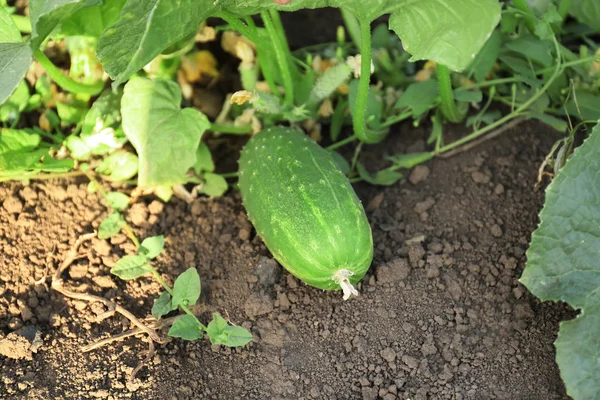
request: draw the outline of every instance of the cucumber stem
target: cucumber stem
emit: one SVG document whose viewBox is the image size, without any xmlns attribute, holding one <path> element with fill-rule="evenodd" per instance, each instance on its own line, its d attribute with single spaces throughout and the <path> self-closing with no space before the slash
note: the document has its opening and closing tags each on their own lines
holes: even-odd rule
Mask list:
<svg viewBox="0 0 600 400">
<path fill-rule="evenodd" d="M 346 269 L 342 269 L 337 271 L 336 271 L 334 275 L 332 276 L 332 280 L 338 284 L 341 288 L 343 292 L 343 300 L 347 300 L 353 295 L 358 296 L 358 292 L 350 282 L 349 277 L 355 274 L 353 272 Z"/>
</svg>

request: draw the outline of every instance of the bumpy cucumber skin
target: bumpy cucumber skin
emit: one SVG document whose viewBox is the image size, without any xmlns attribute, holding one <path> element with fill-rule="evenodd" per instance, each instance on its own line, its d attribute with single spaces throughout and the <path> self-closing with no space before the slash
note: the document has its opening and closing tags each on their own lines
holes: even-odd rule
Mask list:
<svg viewBox="0 0 600 400">
<path fill-rule="evenodd" d="M 373 243 L 371 229 L 362 205 L 346 176 L 339 170 L 330 154 L 301 132 L 290 128 L 277 127 L 265 130 L 253 136 L 242 151 L 239 163 L 239 185 L 243 201 L 249 218 L 257 232 L 273 255 L 288 271 L 309 285 L 326 290 L 340 289 L 340 285 L 332 279 L 333 273 L 344 268 L 354 273 L 349 278 L 350 283 L 355 284 L 361 280 L 370 266 L 373 256 Z"/>
</svg>

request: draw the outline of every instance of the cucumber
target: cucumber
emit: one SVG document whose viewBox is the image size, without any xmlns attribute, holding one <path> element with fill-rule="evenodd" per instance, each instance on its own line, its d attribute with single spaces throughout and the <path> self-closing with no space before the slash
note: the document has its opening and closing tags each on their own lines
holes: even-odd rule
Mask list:
<svg viewBox="0 0 600 400">
<path fill-rule="evenodd" d="M 373 256 L 373 243 L 371 229 L 361 203 L 347 178 L 336 165 L 330 153 L 301 132 L 290 128 L 274 127 L 260 132 L 252 137 L 242 151 L 239 163 L 239 185 L 244 205 L 248 216 L 255 229 L 277 261 L 295 276 L 309 285 L 326 290 L 343 290 L 344 300 L 358 293 L 353 285 L 362 279 L 370 266 Z"/>
</svg>

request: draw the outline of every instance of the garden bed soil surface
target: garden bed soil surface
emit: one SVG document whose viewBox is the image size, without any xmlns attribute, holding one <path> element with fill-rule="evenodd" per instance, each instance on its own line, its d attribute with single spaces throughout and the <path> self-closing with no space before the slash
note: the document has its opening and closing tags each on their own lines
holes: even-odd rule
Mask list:
<svg viewBox="0 0 600 400">
<path fill-rule="evenodd" d="M 0 352 L 16 358 L 0 357 L 0 397 L 14 399 L 236 399 L 510 399 L 547 400 L 567 398 L 554 359 L 553 345 L 560 320 L 574 316 L 565 306 L 537 301 L 518 281 L 526 260 L 525 253 L 543 201 L 543 191 L 533 191 L 538 168 L 557 136 L 542 124 L 526 123 L 476 148 L 449 159 L 436 159 L 410 173 L 409 178 L 388 188 L 359 184 L 355 187 L 365 206 L 373 231 L 375 250 L 374 263 L 360 286 L 360 297 L 342 302 L 341 292 L 325 292 L 300 283 L 275 263 L 245 216 L 238 192 L 231 191 L 223 198 L 199 198 L 189 205 L 177 199 L 167 204 L 144 197 L 125 214 L 140 238 L 161 234 L 166 236 L 166 250 L 155 265 L 169 281 L 189 267 L 196 267 L 202 279 L 202 297 L 196 310 L 205 323 L 213 310 L 250 329 L 256 340 L 242 349 L 213 346 L 206 340 L 187 342 L 177 339 L 158 347 L 156 355 L 138 374 L 134 386 L 127 388 L 127 377 L 148 348 L 140 338 L 130 338 L 84 354 L 79 347 L 130 328 L 127 321 L 117 316 L 99 321 L 105 307 L 67 299 L 48 288 L 49 278 L 79 235 L 95 230 L 108 211 L 98 195 L 87 193 L 85 180 L 2 184 L 0 197 Z M 135 250 L 122 233 L 108 241 L 96 239 L 83 245 L 80 257 L 64 275 L 67 286 L 112 299 L 142 318 L 147 316 L 161 289 L 150 277 L 124 282 L 108 272 L 118 258 Z M 405 125 L 379 145 L 365 147 L 360 160 L 371 168 L 383 166 L 383 155 L 424 149 L 428 130 Z M 32 353 L 29 342 L 11 332 L 24 328 L 27 335 L 39 334 Z"/>
</svg>

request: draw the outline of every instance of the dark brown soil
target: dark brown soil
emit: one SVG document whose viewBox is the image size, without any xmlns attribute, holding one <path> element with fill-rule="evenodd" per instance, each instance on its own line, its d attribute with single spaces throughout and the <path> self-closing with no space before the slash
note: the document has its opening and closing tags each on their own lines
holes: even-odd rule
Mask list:
<svg viewBox="0 0 600 400">
<path fill-rule="evenodd" d="M 66 299 L 48 288 L 49 279 L 78 235 L 95 229 L 107 213 L 97 194 L 88 194 L 84 181 L 36 182 L 29 185 L 2 184 L 0 193 L 0 397 L 14 399 L 198 399 L 203 398 L 226 399 L 512 399 L 549 400 L 567 398 L 555 363 L 553 344 L 560 320 L 573 316 L 565 307 L 537 302 L 517 280 L 525 264 L 525 253 L 544 195 L 533 191 L 538 166 L 556 138 L 546 127 L 531 122 L 450 160 L 436 159 L 404 181 L 386 189 L 360 184 L 356 189 L 367 208 L 376 246 L 374 264 L 360 287 L 360 297 L 344 302 L 338 292 L 324 292 L 301 284 L 279 267 L 273 269 L 267 250 L 254 233 L 235 192 L 219 199 L 199 199 L 190 205 L 176 200 L 164 205 L 151 199 L 133 206 L 127 216 L 140 238 L 164 233 L 167 243 L 166 252 L 155 265 L 171 280 L 188 267 L 197 267 L 204 284 L 199 310 L 204 321 L 215 310 L 250 329 L 256 338 L 250 345 L 236 350 L 210 345 L 209 341 L 185 342 L 178 339 L 160 347 L 152 362 L 139 373 L 134 392 L 126 387 L 127 377 L 148 346 L 136 337 L 87 353 L 80 353 L 80 346 L 128 329 L 128 322 L 118 317 L 98 321 L 104 307 Z M 109 268 L 121 256 L 135 250 L 123 234 L 107 241 L 97 239 L 83 246 L 81 257 L 64 276 L 67 285 L 115 300 L 142 318 L 148 315 L 160 288 L 150 277 L 126 282 L 110 275 Z M 385 154 L 423 149 L 426 130 L 405 127 L 379 146 L 366 146 L 361 161 L 375 169 Z M 16 331 L 32 339 L 39 330 L 33 350 Z"/>
</svg>

